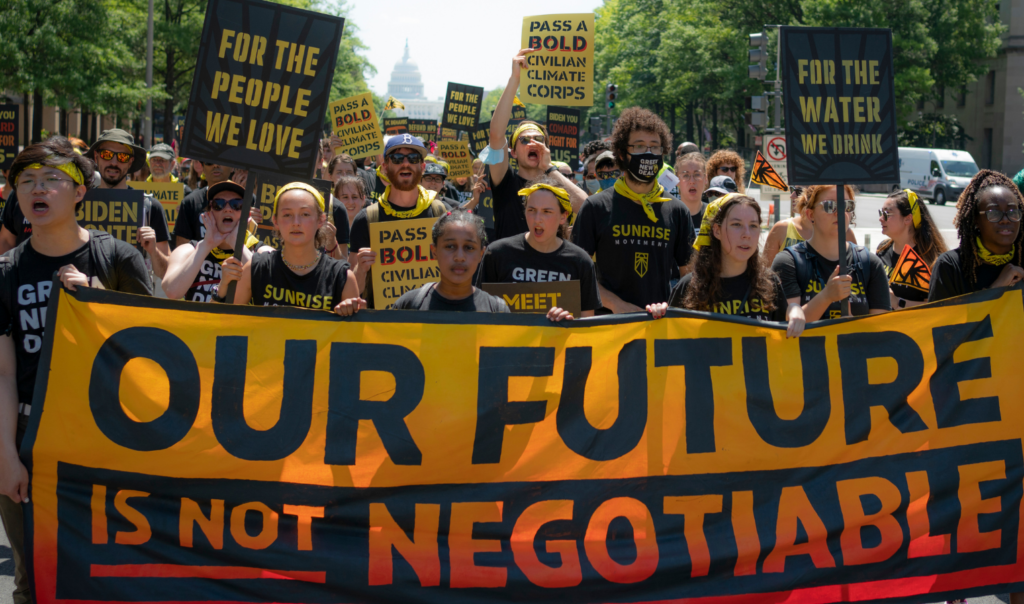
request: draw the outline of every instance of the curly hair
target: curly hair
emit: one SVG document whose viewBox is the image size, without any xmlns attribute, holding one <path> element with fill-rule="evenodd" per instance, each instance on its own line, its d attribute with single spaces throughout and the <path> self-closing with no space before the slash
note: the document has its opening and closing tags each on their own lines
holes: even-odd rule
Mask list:
<svg viewBox="0 0 1024 604">
<path fill-rule="evenodd" d="M 957 212 L 954 218 L 954 225 L 957 229 L 959 239 L 960 261 L 962 267 L 964 280 L 973 290 L 976 286 L 976 266 L 980 263 L 974 241 L 979 232 L 976 222 L 978 211 L 978 200 L 982 192 L 987 189 L 1000 186 L 1006 187 L 1012 192 L 1020 207 L 1024 208 L 1024 198 L 1014 183 L 1008 176 L 992 170 L 984 169 L 975 175 L 960 196 L 957 203 Z M 1019 228 L 1014 242 L 1012 264 L 1022 267 L 1022 248 L 1024 248 L 1024 229 Z"/>
<path fill-rule="evenodd" d="M 80 170 L 84 181 L 83 185 L 89 189 L 93 188 L 93 180 L 95 169 L 93 161 L 75 151 L 68 139 L 59 135 L 55 135 L 41 142 L 30 145 L 15 157 L 8 173 L 8 181 L 16 184 L 19 174 L 31 165 L 36 163 L 46 166 L 56 166 L 72 163 Z"/>
<path fill-rule="evenodd" d="M 365 182 L 361 177 L 344 175 L 336 182 L 333 189 L 333 195 L 337 198 L 341 189 L 345 186 L 351 186 L 355 187 L 361 197 L 365 199 L 367 195 Z"/>
<path fill-rule="evenodd" d="M 919 199 L 917 204 L 920 212 L 921 223 L 919 227 L 914 227 L 914 249 L 929 266 L 933 265 L 938 256 L 947 251 L 947 247 L 940 233 L 925 204 L 923 199 Z M 891 193 L 888 198 L 894 201 L 901 216 L 905 217 L 912 214 L 909 197 L 906 191 L 902 190 Z M 880 254 L 894 245 L 891 238 L 882 242 L 876 249 L 876 254 Z"/>
<path fill-rule="evenodd" d="M 835 189 L 837 185 L 810 185 L 803 190 L 796 204 L 796 210 L 802 213 L 805 210 L 813 210 L 821 193 L 831 189 Z M 854 185 L 844 185 L 845 199 L 847 201 L 854 200 L 856 191 Z M 856 219 L 856 213 L 851 211 L 851 220 L 847 227 L 852 226 Z"/>
<path fill-rule="evenodd" d="M 739 193 L 745 193 L 745 162 L 739 154 L 731 150 L 726 149 L 715 151 L 707 161 L 706 168 L 707 181 L 710 182 L 717 175 L 719 167 L 724 164 L 730 164 L 736 166 L 737 172 L 732 177 L 736 184 Z"/>
<path fill-rule="evenodd" d="M 580 155 L 581 159 L 587 158 L 595 154 L 599 151 L 607 150 L 611 150 L 611 146 L 608 142 L 600 140 L 594 140 L 585 144 Z"/>
<path fill-rule="evenodd" d="M 623 171 L 628 170 L 629 146 L 629 135 L 635 131 L 646 131 L 658 134 L 663 151 L 669 151 L 672 145 L 672 134 L 661 118 L 649 110 L 638 107 L 632 107 L 624 110 L 615 125 L 611 137 L 611 147 L 615 156 L 615 160 L 618 168 Z"/>
<path fill-rule="evenodd" d="M 710 239 L 710 245 L 704 246 L 695 254 L 691 264 L 693 274 L 682 303 L 683 308 L 688 309 L 715 312 L 721 300 L 722 292 L 721 276 L 722 254 L 721 241 L 712 235 Z M 749 258 L 745 275 L 751 284 L 749 300 L 760 299 L 764 310 L 769 312 L 775 309 L 775 288 L 772 277 L 772 272 L 759 250 Z M 751 197 L 740 195 L 732 198 L 725 202 L 712 220 L 711 224 L 723 225 L 731 210 L 741 205 L 746 205 L 757 213 L 759 225 L 761 221 L 761 209 L 759 203 Z"/>
</svg>

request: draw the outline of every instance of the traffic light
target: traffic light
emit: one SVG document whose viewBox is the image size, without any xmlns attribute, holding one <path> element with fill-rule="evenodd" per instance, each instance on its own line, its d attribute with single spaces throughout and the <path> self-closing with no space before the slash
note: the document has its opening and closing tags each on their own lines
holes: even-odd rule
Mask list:
<svg viewBox="0 0 1024 604">
<path fill-rule="evenodd" d="M 749 34 L 749 58 L 752 63 L 756 63 L 748 66 L 748 74 L 751 79 L 765 80 L 767 76 L 767 58 L 768 54 L 767 45 L 767 35 L 763 30 L 762 32 Z"/>
<path fill-rule="evenodd" d="M 593 134 L 600 134 L 601 130 L 601 122 L 603 118 L 600 116 L 591 116 L 589 119 L 589 131 Z"/>
<path fill-rule="evenodd" d="M 606 87 L 606 96 L 607 108 L 611 109 L 615 107 L 615 102 L 617 99 L 617 85 L 609 83 Z"/>
</svg>

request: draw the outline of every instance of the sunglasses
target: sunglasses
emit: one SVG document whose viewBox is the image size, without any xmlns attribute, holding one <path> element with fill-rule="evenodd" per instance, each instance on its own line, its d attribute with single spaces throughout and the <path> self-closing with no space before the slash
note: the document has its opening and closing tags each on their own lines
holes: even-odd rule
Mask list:
<svg viewBox="0 0 1024 604">
<path fill-rule="evenodd" d="M 835 214 L 837 210 L 837 200 L 823 200 L 820 205 L 827 214 Z M 851 201 L 846 201 L 845 208 L 846 213 L 853 213 L 855 210 L 855 202 Z"/>
<path fill-rule="evenodd" d="M 889 211 L 880 209 L 878 211 L 879 215 L 882 219 L 887 221 L 889 219 L 891 215 Z"/>
<path fill-rule="evenodd" d="M 413 165 L 419 164 L 423 161 L 423 157 L 421 153 L 417 152 L 405 153 L 407 154 L 397 153 L 389 154 L 387 157 L 390 162 L 395 165 L 400 165 L 406 160 Z"/>
<path fill-rule="evenodd" d="M 993 223 L 1001 222 L 1004 216 L 1007 219 L 1012 222 L 1020 222 L 1022 217 L 1022 212 L 1020 207 L 1011 207 L 1005 211 L 1005 212 L 997 208 L 990 208 L 983 212 L 988 220 Z"/>
<path fill-rule="evenodd" d="M 97 150 L 97 154 L 103 161 L 110 161 L 116 157 L 119 163 L 127 163 L 132 162 L 133 154 L 128 152 L 116 152 L 106 149 Z"/>
<path fill-rule="evenodd" d="M 621 177 L 621 171 L 616 170 L 614 171 L 607 171 L 609 172 L 600 171 L 596 173 L 598 179 L 602 180 L 612 178 L 616 178 L 616 179 Z"/>
<path fill-rule="evenodd" d="M 546 144 L 546 137 L 542 135 L 522 135 L 517 139 L 517 143 L 521 142 L 524 144 L 533 144 L 531 143 Z"/>
<path fill-rule="evenodd" d="M 210 200 L 210 205 L 214 211 L 223 211 L 228 205 L 233 210 L 240 211 L 244 201 L 240 198 L 227 200 L 220 198 Z"/>
<path fill-rule="evenodd" d="M 717 169 L 720 171 L 729 172 L 737 172 L 738 168 L 734 166 L 721 166 Z"/>
</svg>

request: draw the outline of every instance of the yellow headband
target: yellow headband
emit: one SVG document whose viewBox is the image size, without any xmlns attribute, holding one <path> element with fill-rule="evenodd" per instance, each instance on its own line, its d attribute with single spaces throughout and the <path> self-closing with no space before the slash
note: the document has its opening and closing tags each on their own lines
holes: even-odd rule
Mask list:
<svg viewBox="0 0 1024 604">
<path fill-rule="evenodd" d="M 515 147 L 519 137 L 527 131 L 534 130 L 543 136 L 543 131 L 534 123 L 528 122 L 524 122 L 514 131 L 511 142 L 511 147 Z"/>
<path fill-rule="evenodd" d="M 313 195 L 317 202 L 320 212 L 325 212 L 325 201 L 321 193 L 313 187 L 305 183 L 297 182 L 293 182 L 281 187 L 278 191 L 275 197 L 272 211 L 272 215 L 276 216 L 278 207 L 278 203 L 283 194 L 290 190 L 303 190 Z"/>
<path fill-rule="evenodd" d="M 554 194 L 562 208 L 568 213 L 572 215 L 572 205 L 568 193 L 564 188 L 552 186 L 544 183 L 538 183 L 526 188 L 519 190 L 518 194 L 521 196 L 528 196 L 539 190 L 546 190 Z"/>
<path fill-rule="evenodd" d="M 703 247 L 711 244 L 712 232 L 712 222 L 726 202 L 735 197 L 741 196 L 739 193 L 730 193 L 710 203 L 704 212 L 699 233 L 694 244 L 694 249 L 699 250 Z"/>
<path fill-rule="evenodd" d="M 915 228 L 919 228 L 921 223 L 921 213 L 918 195 L 909 189 L 902 190 L 907 194 L 909 203 L 913 217 L 913 224 Z"/>
<path fill-rule="evenodd" d="M 27 166 L 22 170 L 33 169 L 50 168 L 57 169 L 68 174 L 77 185 L 84 185 L 84 178 L 79 168 L 75 165 L 73 161 L 69 161 L 63 164 L 50 166 L 38 163 L 34 163 Z M 57 156 L 52 155 L 46 159 L 49 159 Z M 19 179 L 21 174 L 19 173 Z"/>
</svg>

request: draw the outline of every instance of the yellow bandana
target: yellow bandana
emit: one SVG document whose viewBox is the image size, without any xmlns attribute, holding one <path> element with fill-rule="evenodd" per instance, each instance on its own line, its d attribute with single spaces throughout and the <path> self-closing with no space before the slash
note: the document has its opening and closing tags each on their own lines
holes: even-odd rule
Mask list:
<svg viewBox="0 0 1024 604">
<path fill-rule="evenodd" d="M 657 183 L 650 193 L 644 194 L 639 194 L 631 190 L 625 182 L 623 178 L 619 178 L 614 185 L 614 191 L 626 198 L 640 203 L 649 219 L 653 222 L 657 223 L 658 219 L 651 204 L 669 201 L 669 198 L 662 198 L 661 196 L 664 191 L 664 187 Z"/>
<path fill-rule="evenodd" d="M 170 173 L 170 182 L 174 183 L 178 183 L 179 179 L 172 173 L 171 175 Z M 147 182 L 154 182 L 152 173 L 147 178 Z"/>
<path fill-rule="evenodd" d="M 430 191 L 421 186 L 418 186 L 418 195 L 416 205 L 413 209 L 401 211 L 395 210 L 388 201 L 392 187 L 389 184 L 384 193 L 381 197 L 378 202 L 387 215 L 401 219 L 414 218 L 422 213 L 430 207 L 436 194 L 434 191 Z"/>
<path fill-rule="evenodd" d="M 59 165 L 49 166 L 45 166 L 39 163 L 34 163 L 25 167 L 22 171 L 29 169 L 54 168 L 66 173 L 76 184 L 80 185 L 84 184 L 84 177 L 79 169 L 72 160 Z M 46 159 L 49 159 L 56 156 L 51 155 Z"/>
<path fill-rule="evenodd" d="M 390 181 L 381 170 L 381 166 L 376 167 L 376 174 L 379 179 L 387 185 L 390 186 Z"/>
<path fill-rule="evenodd" d="M 983 244 L 980 237 L 976 237 L 976 247 L 979 260 L 985 263 L 996 266 L 1002 266 L 1010 262 L 1015 253 L 1015 246 L 1012 246 L 1010 252 L 1000 255 L 991 253 Z"/>
<path fill-rule="evenodd" d="M 538 190 L 547 190 L 554 194 L 562 208 L 572 216 L 572 207 L 569 195 L 565 189 L 560 187 L 556 187 L 543 183 L 538 183 L 526 188 L 519 190 L 518 195 L 527 197 Z"/>
<path fill-rule="evenodd" d="M 515 130 L 512 136 L 510 147 L 515 148 L 518 138 L 523 134 L 532 130 L 543 136 L 543 131 L 534 123 L 528 122 L 524 122 Z"/>
<path fill-rule="evenodd" d="M 711 244 L 712 232 L 712 222 L 727 201 L 740 195 L 737 193 L 730 193 L 717 199 L 709 204 L 705 210 L 703 215 L 699 233 L 694 244 L 694 249 L 699 250 L 703 247 Z"/>
<path fill-rule="evenodd" d="M 325 212 L 325 201 L 321 193 L 313 187 L 307 184 L 299 182 L 293 182 L 281 187 L 276 194 L 272 210 L 272 216 L 276 216 L 279 200 L 284 193 L 290 190 L 302 190 L 308 192 L 313 195 L 317 202 L 320 212 Z"/>
<path fill-rule="evenodd" d="M 218 248 L 214 248 L 211 253 L 218 261 L 222 261 L 234 255 L 234 251 L 225 251 Z M 260 243 L 260 240 L 255 237 L 251 234 L 247 233 L 245 245 L 250 250 Z"/>
<path fill-rule="evenodd" d="M 920 228 L 921 220 L 921 213 L 918 196 L 917 194 L 909 189 L 904 189 L 903 191 L 908 194 L 907 195 L 913 218 L 913 224 L 915 228 Z"/>
</svg>

